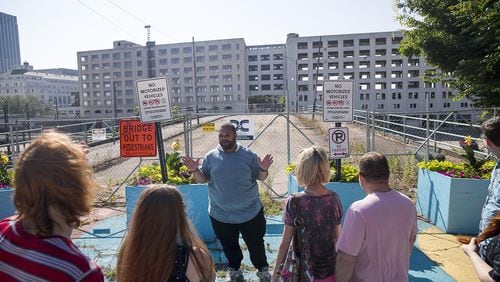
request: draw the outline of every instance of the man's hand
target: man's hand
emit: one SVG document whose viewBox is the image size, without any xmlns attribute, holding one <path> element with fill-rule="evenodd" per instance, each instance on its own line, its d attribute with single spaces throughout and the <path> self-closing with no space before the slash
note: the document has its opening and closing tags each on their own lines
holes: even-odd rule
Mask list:
<svg viewBox="0 0 500 282">
<path fill-rule="evenodd" d="M 198 170 L 199 164 L 199 159 L 195 160 L 188 156 L 182 156 L 181 159 L 184 165 L 186 165 L 186 166 L 190 172 L 194 172 L 194 171 Z"/>
<path fill-rule="evenodd" d="M 262 161 L 260 157 L 258 158 L 259 162 L 259 166 L 261 170 L 267 171 L 272 164 L 273 162 L 273 158 L 271 154 L 267 154 Z"/>
</svg>

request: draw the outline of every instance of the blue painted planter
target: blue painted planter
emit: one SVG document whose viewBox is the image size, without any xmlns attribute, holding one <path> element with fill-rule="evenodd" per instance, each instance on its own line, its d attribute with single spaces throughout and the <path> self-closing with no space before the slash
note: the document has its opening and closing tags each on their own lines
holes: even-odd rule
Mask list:
<svg viewBox="0 0 500 282">
<path fill-rule="evenodd" d="M 0 219 L 3 219 L 7 217 L 11 216 L 15 214 L 15 207 L 14 207 L 12 199 L 14 190 L 12 189 L 0 189 Z"/>
<path fill-rule="evenodd" d="M 358 182 L 330 182 L 325 184 L 325 187 L 336 192 L 339 196 L 342 203 L 343 213 L 344 215 L 350 205 L 354 202 L 363 199 L 366 195 L 366 194 L 359 184 Z M 289 195 L 302 191 L 303 191 L 303 187 L 300 187 L 297 182 L 296 177 L 292 175 L 288 175 L 288 191 Z"/>
<path fill-rule="evenodd" d="M 461 178 L 453 178 L 431 171 L 424 169 L 420 169 L 418 174 L 417 195 L 417 212 L 427 218 L 434 224 L 448 233 L 472 234 L 477 235 L 479 231 L 479 223 L 482 208 L 488 192 L 489 180 Z"/>
<path fill-rule="evenodd" d="M 216 264 L 222 264 L 227 263 L 227 259 L 223 253 L 222 248 L 214 233 L 208 213 L 208 186 L 205 184 L 188 184 L 186 185 L 180 185 L 176 187 L 181 191 L 188 215 L 199 234 L 201 238 L 205 243 L 209 249 Z M 137 201 L 141 193 L 146 188 L 141 186 L 125 186 L 126 200 L 127 224 L 132 215 L 136 206 Z"/>
<path fill-rule="evenodd" d="M 181 191 L 186 207 L 187 213 L 200 235 L 200 236 L 205 243 L 212 243 L 216 241 L 215 233 L 213 231 L 208 213 L 208 188 L 206 184 L 191 184 L 187 185 L 180 185 L 176 187 Z M 139 186 L 125 186 L 126 197 L 126 201 L 127 223 L 130 219 L 135 209 L 136 204 L 141 192 L 146 188 Z"/>
</svg>

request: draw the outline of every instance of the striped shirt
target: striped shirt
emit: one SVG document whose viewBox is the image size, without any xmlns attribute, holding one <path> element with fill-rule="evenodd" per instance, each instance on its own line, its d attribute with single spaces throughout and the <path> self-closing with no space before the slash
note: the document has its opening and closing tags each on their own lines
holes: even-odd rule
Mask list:
<svg viewBox="0 0 500 282">
<path fill-rule="evenodd" d="M 17 221 L 12 218 L 7 218 L 0 221 L 0 281 L 103 281 L 104 279 L 101 269 L 75 246 L 69 239 L 61 236 L 56 236 L 44 237 L 31 234 L 24 230 L 22 221 Z"/>
</svg>

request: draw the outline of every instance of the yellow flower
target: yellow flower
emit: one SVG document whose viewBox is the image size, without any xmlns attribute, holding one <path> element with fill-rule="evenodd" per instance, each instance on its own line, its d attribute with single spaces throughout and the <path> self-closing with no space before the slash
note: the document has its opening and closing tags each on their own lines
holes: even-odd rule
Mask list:
<svg viewBox="0 0 500 282">
<path fill-rule="evenodd" d="M 471 146 L 473 142 L 472 138 L 470 137 L 472 136 L 467 136 L 465 137 L 464 138 L 464 142 L 467 146 Z"/>
<path fill-rule="evenodd" d="M 0 162 L 2 165 L 6 165 L 9 161 L 9 160 L 8 156 L 2 153 L 0 157 Z"/>
<path fill-rule="evenodd" d="M 172 150 L 177 151 L 179 150 L 181 146 L 179 140 L 175 140 L 171 145 L 170 148 L 171 146 Z"/>
</svg>

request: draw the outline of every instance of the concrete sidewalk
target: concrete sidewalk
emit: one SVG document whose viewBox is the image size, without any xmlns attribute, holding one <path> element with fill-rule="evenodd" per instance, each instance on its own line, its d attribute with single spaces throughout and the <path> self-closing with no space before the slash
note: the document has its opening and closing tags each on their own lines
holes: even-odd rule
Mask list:
<svg viewBox="0 0 500 282">
<path fill-rule="evenodd" d="M 419 220 L 419 233 L 417 237 L 417 241 L 415 245 L 431 260 L 434 262 L 455 281 L 463 282 L 470 281 L 479 281 L 468 256 L 460 248 L 461 244 L 457 240 L 456 235 L 446 233 L 432 224 Z M 432 280 L 436 282 L 441 280 Z"/>
<path fill-rule="evenodd" d="M 468 258 L 460 249 L 460 245 L 453 235 L 445 234 L 434 226 L 419 220 L 419 233 L 412 254 L 410 262 L 409 281 L 419 282 L 424 281 L 473 281 L 477 279 Z M 116 265 L 116 254 L 126 229 L 126 214 L 122 214 L 104 219 L 87 231 L 95 235 L 85 235 L 75 240 L 76 244 L 111 275 Z M 268 224 L 267 233 L 265 239 L 269 264 L 273 267 L 281 237 L 283 225 L 279 217 L 267 218 Z M 250 262 L 248 252 L 243 248 L 245 253 L 242 268 L 245 272 L 246 281 L 259 281 L 255 275 L 256 271 Z M 216 260 L 224 259 L 220 250 L 214 250 L 213 254 Z M 218 273 L 218 281 L 222 281 L 226 271 L 222 269 Z M 241 240 L 242 247 L 244 244 Z"/>
</svg>

